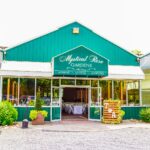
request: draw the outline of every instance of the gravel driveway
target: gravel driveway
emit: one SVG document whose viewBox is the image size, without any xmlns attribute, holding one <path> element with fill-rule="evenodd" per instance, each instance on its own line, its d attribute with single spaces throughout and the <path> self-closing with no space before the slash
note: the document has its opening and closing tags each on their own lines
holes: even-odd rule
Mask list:
<svg viewBox="0 0 150 150">
<path fill-rule="evenodd" d="M 94 122 L 84 121 L 80 122 L 76 121 L 74 123 L 69 121 L 63 122 L 59 123 L 48 123 L 42 126 L 35 126 L 29 125 L 29 129 L 22 129 L 21 124 L 11 127 L 6 127 L 0 128 L 0 150 L 131 150 L 129 149 L 136 150 L 150 150 L 150 124 L 138 123 L 134 123 L 126 122 L 120 125 L 105 125 L 98 122 Z"/>
</svg>

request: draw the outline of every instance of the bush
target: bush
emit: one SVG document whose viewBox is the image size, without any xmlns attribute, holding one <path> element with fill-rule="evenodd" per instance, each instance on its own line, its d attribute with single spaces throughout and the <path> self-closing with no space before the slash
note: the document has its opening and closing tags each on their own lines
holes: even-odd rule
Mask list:
<svg viewBox="0 0 150 150">
<path fill-rule="evenodd" d="M 44 118 L 47 117 L 48 113 L 48 112 L 44 110 L 42 111 L 32 110 L 31 109 L 30 114 L 29 116 L 31 120 L 35 120 L 37 117 L 38 113 L 41 113 Z"/>
<path fill-rule="evenodd" d="M 150 108 L 143 108 L 145 109 L 141 109 L 140 113 L 140 117 L 142 121 L 146 122 L 150 122 Z"/>
<path fill-rule="evenodd" d="M 15 120 L 16 121 L 18 117 L 18 112 L 17 111 L 10 102 L 6 101 L 2 101 L 4 102 L 0 102 L 0 125 L 4 126 L 5 125 L 10 125 L 14 124 Z"/>
</svg>

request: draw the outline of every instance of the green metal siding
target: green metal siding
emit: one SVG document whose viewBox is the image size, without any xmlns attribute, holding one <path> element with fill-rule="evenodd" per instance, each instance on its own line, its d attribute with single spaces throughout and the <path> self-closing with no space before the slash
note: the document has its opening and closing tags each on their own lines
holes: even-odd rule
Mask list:
<svg viewBox="0 0 150 150">
<path fill-rule="evenodd" d="M 138 119 L 138 120 L 140 119 L 139 114 L 140 110 L 143 108 L 150 108 L 150 107 L 136 107 L 132 106 L 134 107 L 122 107 L 122 111 L 123 110 L 125 111 L 125 115 L 123 119 L 125 120 L 128 119 Z M 30 120 L 29 117 L 29 115 L 30 111 L 34 109 L 34 107 L 27 107 L 29 108 L 23 107 L 16 107 L 16 108 L 18 112 L 18 120 L 16 121 L 23 121 L 21 120 L 28 118 L 26 119 Z M 99 110 L 99 108 L 97 108 L 91 107 L 90 110 L 90 118 L 93 119 L 99 119 L 100 117 L 99 113 L 97 113 Z M 53 116 L 52 116 L 54 120 L 56 119 L 60 119 L 60 108 L 56 108 L 58 107 L 52 109 L 53 113 Z M 51 113 L 50 109 L 52 108 L 48 107 L 43 107 L 42 109 L 47 111 L 48 112 L 48 116 L 44 119 L 47 121 L 50 121 L 50 111 Z"/>
<path fill-rule="evenodd" d="M 90 119 L 99 119 L 97 120 L 101 119 L 100 112 L 101 114 L 100 110 L 101 112 L 101 108 L 99 107 L 90 107 Z"/>
<path fill-rule="evenodd" d="M 29 119 L 29 114 L 31 110 L 34 110 L 34 107 L 16 107 L 16 108 L 18 112 L 18 120 L 16 121 L 22 121 L 23 119 L 27 119 L 31 121 L 31 119 Z M 46 110 L 48 113 L 48 115 L 45 119 L 45 121 L 50 121 L 50 107 L 43 107 L 42 110 Z"/>
<path fill-rule="evenodd" d="M 59 120 L 60 118 L 61 112 L 59 111 L 61 111 L 60 107 L 53 107 L 52 110 L 52 120 Z"/>
<path fill-rule="evenodd" d="M 12 48 L 8 49 L 5 58 L 6 60 L 19 61 L 25 61 L 46 62 L 50 62 L 52 58 L 53 57 L 76 47 L 82 45 L 88 48 L 105 57 L 110 60 L 110 64 L 113 65 L 129 65 L 138 66 L 139 64 L 136 60 L 137 57 L 133 55 L 121 48 L 109 41 L 98 35 L 82 25 L 76 22 L 73 23 L 65 26 L 53 32 L 47 34 L 35 39 L 22 44 Z M 77 34 L 73 34 L 72 31 L 73 27 L 79 27 L 81 33 Z"/>
<path fill-rule="evenodd" d="M 123 119 L 138 119 L 139 120 L 140 119 L 139 114 L 139 113 L 142 108 L 146 108 L 144 107 L 136 107 L 132 106 L 134 107 L 122 107 L 122 111 L 123 109 L 125 111 L 125 115 Z"/>
</svg>

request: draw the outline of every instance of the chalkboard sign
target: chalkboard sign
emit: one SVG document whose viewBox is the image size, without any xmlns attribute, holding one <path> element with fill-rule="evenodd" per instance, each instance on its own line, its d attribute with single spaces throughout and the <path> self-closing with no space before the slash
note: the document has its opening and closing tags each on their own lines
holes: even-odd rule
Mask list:
<svg viewBox="0 0 150 150">
<path fill-rule="evenodd" d="M 107 76 L 108 74 L 108 60 L 105 58 L 96 53 L 89 49 L 83 46 L 79 46 L 79 47 L 73 49 L 57 56 L 52 58 L 54 59 L 52 60 L 53 68 L 53 75 L 56 76 L 81 76 L 86 77 L 84 76 L 96 77 Z"/>
<path fill-rule="evenodd" d="M 121 119 L 120 121 L 120 114 L 119 116 L 121 108 L 120 103 L 120 101 L 118 100 L 104 100 L 103 115 L 103 122 L 106 123 L 120 123 Z"/>
</svg>

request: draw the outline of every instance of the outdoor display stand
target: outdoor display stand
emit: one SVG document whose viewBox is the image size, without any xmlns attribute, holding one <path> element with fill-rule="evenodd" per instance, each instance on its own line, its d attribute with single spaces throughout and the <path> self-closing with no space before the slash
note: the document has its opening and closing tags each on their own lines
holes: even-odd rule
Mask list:
<svg viewBox="0 0 150 150">
<path fill-rule="evenodd" d="M 120 103 L 120 101 L 118 100 L 104 100 L 103 115 L 103 122 L 106 123 L 111 123 L 109 124 L 113 123 L 111 124 L 116 123 L 120 123 L 121 119 L 120 118 L 120 114 L 119 116 L 121 108 Z"/>
</svg>

